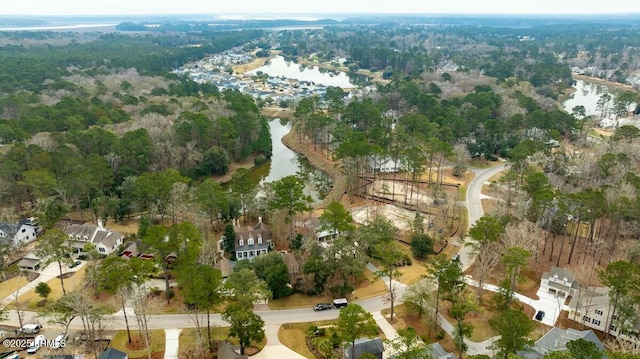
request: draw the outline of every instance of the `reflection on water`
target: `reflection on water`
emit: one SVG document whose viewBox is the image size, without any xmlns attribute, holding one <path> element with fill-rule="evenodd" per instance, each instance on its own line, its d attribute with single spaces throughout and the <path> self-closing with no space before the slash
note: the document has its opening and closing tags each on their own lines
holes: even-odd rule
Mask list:
<svg viewBox="0 0 640 359">
<path fill-rule="evenodd" d="M 580 105 L 584 106 L 587 116 L 592 115 L 600 116 L 600 110 L 597 104 L 603 94 L 610 93 L 611 89 L 602 85 L 581 80 L 577 80 L 575 86 L 576 91 L 570 95 L 563 105 L 565 111 L 571 113 L 573 108 Z M 604 105 L 610 106 L 613 104 L 609 103 Z"/>
<path fill-rule="evenodd" d="M 273 182 L 289 175 L 300 175 L 305 179 L 307 194 L 311 195 L 315 202 L 322 200 L 328 193 L 332 184 L 332 179 L 326 174 L 313 168 L 305 158 L 297 154 L 282 143 L 282 137 L 288 133 L 291 125 L 285 120 L 279 119 L 275 119 L 269 122 L 273 146 L 271 160 L 259 166 L 252 168 L 250 172 L 261 183 Z"/>
<path fill-rule="evenodd" d="M 267 74 L 272 77 L 283 77 L 304 81 L 308 81 L 327 86 L 332 86 L 344 88 L 353 88 L 359 86 L 362 82 L 367 83 L 369 79 L 365 76 L 361 75 L 347 75 L 347 73 L 340 71 L 334 71 L 297 63 L 292 59 L 286 59 L 281 56 L 277 56 L 269 61 L 261 67 L 247 73 L 251 74 L 255 74 L 259 71 Z"/>
</svg>

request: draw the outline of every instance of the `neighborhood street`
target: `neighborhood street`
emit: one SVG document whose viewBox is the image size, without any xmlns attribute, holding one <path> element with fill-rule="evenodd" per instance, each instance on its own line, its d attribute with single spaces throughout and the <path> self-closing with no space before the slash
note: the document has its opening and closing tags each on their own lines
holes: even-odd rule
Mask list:
<svg viewBox="0 0 640 359">
<path fill-rule="evenodd" d="M 316 312 L 310 308 L 275 310 L 256 310 L 256 314 L 260 315 L 264 321 L 267 340 L 267 347 L 254 358 L 302 358 L 298 354 L 281 344 L 278 338 L 278 331 L 281 324 L 288 323 L 308 322 L 320 320 L 334 319 L 338 317 L 339 310 L 332 310 Z M 185 314 L 163 314 L 161 315 L 152 315 L 148 325 L 150 329 L 164 329 L 167 333 L 167 350 L 164 358 L 176 358 L 178 328 L 192 328 L 196 327 L 195 315 Z M 469 223 L 472 224 L 484 214 L 481 203 L 482 196 L 481 191 L 488 179 L 506 168 L 504 164 L 499 166 L 483 169 L 472 169 L 476 177 L 470 182 L 466 195 Z M 382 295 L 373 298 L 355 301 L 372 314 L 383 329 L 387 338 L 394 338 L 397 334 L 391 325 L 383 325 L 387 322 L 382 316 L 381 311 L 390 307 Z M 122 330 L 126 328 L 123 314 L 121 311 L 108 317 L 105 330 Z M 41 323 L 49 328 L 57 326 L 47 323 L 47 318 L 35 312 L 22 312 L 24 323 L 33 322 Z M 491 354 L 487 347 L 493 338 L 484 342 L 478 343 L 469 342 L 469 354 Z M 45 268 L 38 280 L 28 284 L 29 288 L 35 286 L 40 280 L 48 280 L 55 277 L 58 269 L 55 263 Z M 472 262 L 471 251 L 468 246 L 462 245 L 460 255 L 464 268 L 468 268 Z M 19 322 L 16 310 L 9 310 L 8 319 L 1 324 L 17 327 Z M 405 284 L 393 281 L 393 285 L 396 290 L 396 303 L 399 304 Z M 211 314 L 211 321 L 213 326 L 225 326 L 220 314 Z M 440 316 L 439 320 L 445 332 L 452 334 L 453 326 Z M 75 318 L 68 329 L 75 330 L 83 330 L 81 318 Z M 205 314 L 199 314 L 200 323 L 206 322 Z M 374 273 L 377 269 L 370 264 L 366 267 Z M 11 295 L 1 301 L 5 304 L 11 301 Z M 388 278 L 381 278 L 388 287 L 389 283 Z M 528 304 L 535 306 L 535 302 L 529 298 Z M 127 308 L 127 313 L 133 313 L 133 309 Z M 24 286 L 21 290 L 23 294 L 27 290 Z"/>
</svg>

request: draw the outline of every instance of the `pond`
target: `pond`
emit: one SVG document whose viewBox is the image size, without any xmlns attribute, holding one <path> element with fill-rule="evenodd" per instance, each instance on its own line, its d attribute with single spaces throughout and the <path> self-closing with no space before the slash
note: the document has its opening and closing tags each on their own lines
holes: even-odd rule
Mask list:
<svg viewBox="0 0 640 359">
<path fill-rule="evenodd" d="M 593 116 L 599 119 L 598 125 L 602 128 L 615 128 L 622 125 L 632 125 L 639 126 L 638 118 L 631 116 L 618 118 L 614 112 L 614 103 L 613 99 L 621 90 L 617 88 L 583 80 L 577 80 L 575 86 L 576 91 L 568 96 L 563 104 L 563 108 L 570 113 L 575 106 L 584 106 L 586 116 Z M 604 94 L 610 94 L 612 99 L 603 104 L 601 109 L 597 104 Z M 633 112 L 636 108 L 636 103 L 631 103 L 626 111 Z"/>
<path fill-rule="evenodd" d="M 573 108 L 580 105 L 584 106 L 587 116 L 593 115 L 594 116 L 600 116 L 600 112 L 597 108 L 597 103 L 603 94 L 610 93 L 610 89 L 606 86 L 581 80 L 577 80 L 574 87 L 576 91 L 570 95 L 564 102 L 563 107 L 568 113 L 571 113 Z"/>
<path fill-rule="evenodd" d="M 305 177 L 306 185 L 306 192 L 317 202 L 321 201 L 328 193 L 332 184 L 332 179 L 325 173 L 317 170 L 311 166 L 305 158 L 299 155 L 287 147 L 282 142 L 282 138 L 290 131 L 291 123 L 281 119 L 275 119 L 269 122 L 272 141 L 272 156 L 271 160 L 262 165 L 252 168 L 251 173 L 258 178 L 261 183 L 273 182 L 287 176 L 299 174 Z"/>
<path fill-rule="evenodd" d="M 361 86 L 369 82 L 369 78 L 362 75 L 350 74 L 340 71 L 327 70 L 316 66 L 308 66 L 296 63 L 292 60 L 288 60 L 281 56 L 277 56 L 269 61 L 261 67 L 247 73 L 253 75 L 259 72 L 265 73 L 272 77 L 283 77 L 291 79 L 296 79 L 300 81 L 307 81 L 327 86 L 340 87 L 346 89 Z"/>
</svg>

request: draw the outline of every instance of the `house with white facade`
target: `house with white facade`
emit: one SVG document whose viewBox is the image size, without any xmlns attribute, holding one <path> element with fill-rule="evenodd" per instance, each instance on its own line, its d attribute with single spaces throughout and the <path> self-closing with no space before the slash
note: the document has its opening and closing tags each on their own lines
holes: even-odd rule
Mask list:
<svg viewBox="0 0 640 359">
<path fill-rule="evenodd" d="M 378 173 L 396 173 L 400 171 L 402 166 L 399 162 L 392 159 L 390 157 L 373 155 L 369 157 L 368 161 L 368 165 L 371 171 Z"/>
<path fill-rule="evenodd" d="M 29 218 L 26 218 L 16 223 L 12 223 L 0 222 L 0 242 L 7 245 L 10 245 L 16 248 L 34 241 L 37 237 L 40 231 L 40 227 L 36 222 L 34 216 Z"/>
<path fill-rule="evenodd" d="M 263 223 L 260 217 L 258 223 L 254 226 L 235 227 L 235 248 L 233 252 L 237 260 L 251 259 L 269 252 L 271 245 L 271 233 L 269 227 Z M 225 238 L 223 238 L 220 245 L 221 245 Z"/>
<path fill-rule="evenodd" d="M 99 253 L 107 255 L 118 249 L 119 246 L 123 244 L 124 235 L 116 231 L 104 227 L 101 220 L 98 220 L 98 225 L 82 224 L 73 224 L 66 227 L 63 231 L 68 237 L 66 244 L 73 249 L 75 253 L 83 253 L 86 244 L 93 244 Z"/>
<path fill-rule="evenodd" d="M 569 296 L 574 296 L 579 287 L 579 283 L 577 282 L 574 274 L 567 270 L 553 266 L 549 272 L 544 272 L 541 278 L 540 291 L 541 291 L 553 294 L 561 298 L 565 298 Z"/>
<path fill-rule="evenodd" d="M 616 313 L 612 313 L 612 308 L 610 304 L 609 291 L 609 287 L 598 287 L 590 289 L 582 290 L 577 295 L 573 296 L 569 305 L 569 311 L 568 318 L 585 326 L 606 333 L 608 329 L 610 335 L 620 339 L 640 344 L 640 323 L 626 323 L 625 328 L 619 328 L 622 326 Z M 640 313 L 640 307 L 636 309 Z"/>
</svg>

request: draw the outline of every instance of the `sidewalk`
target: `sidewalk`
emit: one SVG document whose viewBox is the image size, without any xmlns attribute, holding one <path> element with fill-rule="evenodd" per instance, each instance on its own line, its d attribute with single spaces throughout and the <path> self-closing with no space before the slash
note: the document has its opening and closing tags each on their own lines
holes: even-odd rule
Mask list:
<svg viewBox="0 0 640 359">
<path fill-rule="evenodd" d="M 165 348 L 164 359 L 178 359 L 179 340 L 179 336 L 182 329 L 165 329 Z"/>
</svg>

